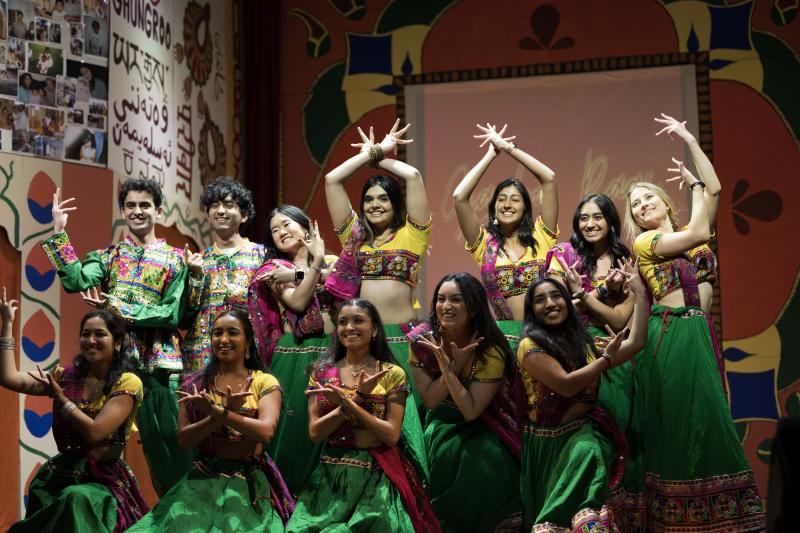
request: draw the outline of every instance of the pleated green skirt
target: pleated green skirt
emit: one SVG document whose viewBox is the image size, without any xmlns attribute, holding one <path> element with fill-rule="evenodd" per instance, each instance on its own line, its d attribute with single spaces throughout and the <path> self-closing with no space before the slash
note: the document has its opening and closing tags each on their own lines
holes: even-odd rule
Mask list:
<svg viewBox="0 0 800 533">
<path fill-rule="evenodd" d="M 283 408 L 274 437 L 267 447 L 267 451 L 279 468 L 291 493 L 295 495 L 309 478 L 318 461 L 322 445 L 313 443 L 309 438 L 308 419 L 308 399 L 305 394 L 308 384 L 307 367 L 323 355 L 330 342 L 330 337 L 309 338 L 298 343 L 291 333 L 283 333 L 273 353 L 270 371 L 280 384 L 283 390 Z"/>
<path fill-rule="evenodd" d="M 510 346 L 512 353 L 515 354 L 522 337 L 522 324 L 520 321 L 510 320 L 502 320 L 497 322 L 498 327 L 505 336 Z"/>
<path fill-rule="evenodd" d="M 177 418 L 178 410 L 176 390 L 178 389 L 180 375 L 163 370 L 156 370 L 152 372 L 139 371 L 137 375 L 142 379 L 144 396 L 136 418 L 136 425 L 139 431 L 144 454 L 147 461 L 153 485 L 159 495 L 165 494 L 191 467 L 195 451 L 180 448 L 177 438 Z"/>
<path fill-rule="evenodd" d="M 29 486 L 25 519 L 12 526 L 8 531 L 16 533 L 47 533 L 51 532 L 100 533 L 115 531 L 119 522 L 121 531 L 144 514 L 147 508 L 142 499 L 135 479 L 125 463 L 119 459 L 115 476 L 114 469 L 107 469 L 105 482 L 95 479 L 90 470 L 89 461 L 84 457 L 60 454 L 55 456 L 42 465 Z M 118 483 L 127 517 L 120 517 L 118 511 L 118 500 L 109 487 L 109 483 Z M 136 492 L 136 498 L 130 496 L 131 492 Z"/>
<path fill-rule="evenodd" d="M 615 452 L 612 442 L 596 429 L 588 419 L 583 418 L 565 424 L 549 427 L 544 427 L 528 422 L 523 429 L 521 489 L 524 513 L 523 517 L 524 531 L 546 530 L 550 527 L 570 528 L 585 527 L 587 531 L 606 531 L 611 526 L 606 504 L 610 496 L 609 484 L 610 470 Z"/>
<path fill-rule="evenodd" d="M 429 412 L 426 422 L 425 434 L 430 470 L 430 491 L 431 503 L 444 531 L 449 532 L 493 532 L 500 523 L 517 517 L 523 509 L 519 491 L 520 473 L 520 464 L 490 429 L 479 419 L 467 422 L 455 406 L 448 402 Z"/>
<path fill-rule="evenodd" d="M 347 448 L 326 448 L 307 486 L 300 494 L 295 511 L 286 527 L 287 533 L 314 533 L 318 532 L 333 533 L 413 533 L 414 529 L 397 490 L 367 450 Z"/>
<path fill-rule="evenodd" d="M 201 454 L 194 463 L 191 469 L 160 501 L 153 509 L 128 531 L 134 533 L 150 532 L 203 533 L 209 532 L 230 533 L 263 532 L 280 533 L 284 531 L 283 521 L 270 502 L 271 488 L 266 475 L 256 460 L 245 461 L 229 460 Z"/>
<path fill-rule="evenodd" d="M 704 531 L 756 531 L 764 528 L 764 515 L 754 478 L 737 436 L 719 376 L 706 319 L 701 310 L 690 307 L 671 308 L 654 304 L 648 327 L 647 347 L 636 358 L 633 369 L 635 393 L 629 435 L 633 446 L 642 450 L 644 477 L 638 483 L 645 489 L 638 499 L 638 509 L 625 509 L 623 527 L 629 530 L 657 531 L 678 528 L 693 528 Z"/>
</svg>

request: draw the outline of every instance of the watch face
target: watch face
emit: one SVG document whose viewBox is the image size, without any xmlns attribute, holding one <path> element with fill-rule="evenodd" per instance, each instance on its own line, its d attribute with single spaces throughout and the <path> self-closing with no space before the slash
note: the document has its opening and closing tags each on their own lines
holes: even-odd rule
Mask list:
<svg viewBox="0 0 800 533">
<path fill-rule="evenodd" d="M 296 281 L 300 281 L 304 279 L 305 274 L 306 273 L 302 270 L 299 269 L 295 271 L 295 279 Z"/>
</svg>

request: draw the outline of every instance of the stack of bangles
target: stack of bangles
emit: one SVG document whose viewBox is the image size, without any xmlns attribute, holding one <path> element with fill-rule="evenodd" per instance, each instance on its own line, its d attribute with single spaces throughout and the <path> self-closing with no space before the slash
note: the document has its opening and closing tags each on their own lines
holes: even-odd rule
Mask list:
<svg viewBox="0 0 800 533">
<path fill-rule="evenodd" d="M 369 154 L 371 163 L 370 163 L 372 167 L 377 167 L 380 161 L 384 159 L 385 156 L 383 150 L 380 145 L 374 144 L 369 147 Z"/>
<path fill-rule="evenodd" d="M 12 337 L 0 337 L 0 350 L 14 350 L 15 346 L 15 339 Z"/>
<path fill-rule="evenodd" d="M 68 401 L 61 407 L 60 414 L 63 420 L 68 420 L 70 414 L 73 410 L 77 409 L 77 405 L 72 401 Z"/>
<path fill-rule="evenodd" d="M 608 364 L 606 370 L 610 369 L 613 365 L 614 360 L 613 356 L 604 351 L 603 351 L 600 356 L 602 358 L 606 360 Z"/>
</svg>

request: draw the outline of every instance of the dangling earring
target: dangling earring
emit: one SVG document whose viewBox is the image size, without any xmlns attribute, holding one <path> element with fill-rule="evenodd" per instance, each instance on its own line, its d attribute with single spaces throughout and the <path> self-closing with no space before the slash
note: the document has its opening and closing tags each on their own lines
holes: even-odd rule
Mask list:
<svg viewBox="0 0 800 533">
<path fill-rule="evenodd" d="M 375 340 L 377 335 L 377 332 L 373 332 L 372 337 L 373 340 Z"/>
<path fill-rule="evenodd" d="M 250 359 L 250 353 L 248 348 L 245 355 L 245 359 Z"/>
</svg>

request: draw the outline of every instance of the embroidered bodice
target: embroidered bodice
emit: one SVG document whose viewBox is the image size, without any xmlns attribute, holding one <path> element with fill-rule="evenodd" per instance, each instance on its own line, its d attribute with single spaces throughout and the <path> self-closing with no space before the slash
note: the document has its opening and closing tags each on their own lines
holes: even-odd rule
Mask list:
<svg viewBox="0 0 800 533">
<path fill-rule="evenodd" d="M 355 255 L 358 268 L 362 280 L 378 280 L 382 279 L 398 281 L 414 288 L 417 282 L 422 259 L 428 248 L 432 224 L 430 220 L 424 225 L 418 224 L 407 217 L 404 225 L 399 228 L 391 240 L 378 246 L 374 247 L 367 243 L 362 243 Z M 346 222 L 336 232 L 343 246 L 349 236 L 357 216 L 353 210 Z"/>
<path fill-rule="evenodd" d="M 593 404 L 597 401 L 598 387 L 597 383 L 572 397 L 566 398 L 549 389 L 546 385 L 529 374 L 524 365 L 525 358 L 531 354 L 544 351 L 531 338 L 524 338 L 518 348 L 517 357 L 527 398 L 528 409 L 531 419 L 535 419 L 537 424 L 547 426 L 560 424 L 565 413 L 574 405 L 581 403 Z M 595 360 L 594 355 L 591 351 L 587 351 L 587 364 Z"/>
<path fill-rule="evenodd" d="M 58 367 L 56 371 L 57 380 L 67 398 L 71 401 L 85 414 L 94 420 L 108 401 L 115 397 L 123 395 L 131 396 L 134 401 L 134 406 L 130 414 L 122 424 L 104 439 L 91 447 L 106 446 L 124 446 L 128 438 L 137 413 L 143 398 L 143 388 L 141 380 L 135 374 L 128 372 L 121 374 L 117 381 L 111 388 L 108 394 L 101 392 L 100 396 L 89 400 L 83 400 L 85 378 L 79 376 L 77 370 L 73 367 L 62 368 Z M 53 433 L 59 452 L 87 451 L 88 447 L 82 436 L 66 421 L 60 416 L 53 416 Z M 54 413 L 58 415 L 57 410 L 54 405 Z"/>
<path fill-rule="evenodd" d="M 698 281 L 695 266 L 695 261 L 705 269 L 705 281 L 709 281 L 715 277 L 716 269 L 716 259 L 711 264 L 709 255 L 714 256 L 705 244 L 693 249 L 694 255 L 689 254 L 671 257 L 663 257 L 655 251 L 656 244 L 664 234 L 657 230 L 650 230 L 639 235 L 634 242 L 634 252 L 639 258 L 639 269 L 642 276 L 645 280 L 655 300 L 659 301 L 676 290 L 683 289 L 695 294 Z M 708 268 L 713 264 L 714 269 Z"/>
</svg>

